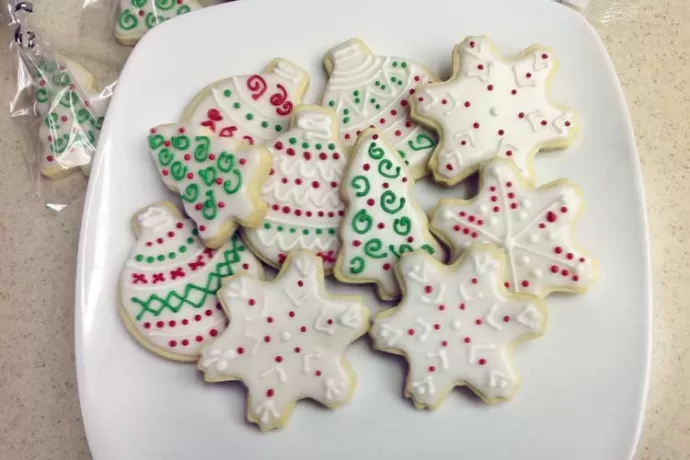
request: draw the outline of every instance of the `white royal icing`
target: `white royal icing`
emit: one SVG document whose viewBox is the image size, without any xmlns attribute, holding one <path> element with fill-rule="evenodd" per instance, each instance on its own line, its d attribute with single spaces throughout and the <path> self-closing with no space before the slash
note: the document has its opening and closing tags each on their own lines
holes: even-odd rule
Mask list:
<svg viewBox="0 0 690 460">
<path fill-rule="evenodd" d="M 248 76 L 232 77 L 214 83 L 199 94 L 185 113 L 185 120 L 192 124 L 201 124 L 223 137 L 229 137 L 250 145 L 268 142 L 287 130 L 290 117 L 294 109 L 301 101 L 308 83 L 308 75 L 304 70 L 285 59 L 276 59 L 261 73 Z"/>
<path fill-rule="evenodd" d="M 454 60 L 459 70 L 450 81 L 421 86 L 411 101 L 418 116 L 440 127 L 440 148 L 435 175 L 453 183 L 463 178 L 480 163 L 497 156 L 513 160 L 524 175 L 529 178 L 528 164 L 534 152 L 543 146 L 568 140 L 576 122 L 574 114 L 550 102 L 547 93 L 548 83 L 556 66 L 556 60 L 553 51 L 541 46 L 532 46 L 516 59 L 505 59 L 496 53 L 491 41 L 484 37 L 468 37 L 454 50 Z"/>
<path fill-rule="evenodd" d="M 343 195 L 348 199 L 347 208 L 340 234 L 343 245 L 338 260 L 339 272 L 335 273 L 342 281 L 359 283 L 377 282 L 380 294 L 384 299 L 397 297 L 401 294 L 392 269 L 398 261 L 400 254 L 421 248 L 433 253 L 434 257 L 440 260 L 444 255 L 442 249 L 427 230 L 428 222 L 426 214 L 417 206 L 414 196 L 414 182 L 407 168 L 396 151 L 384 142 L 377 130 L 370 130 L 362 134 L 344 179 Z"/>
<path fill-rule="evenodd" d="M 194 357 L 198 355 L 202 346 L 219 335 L 226 328 L 226 318 L 216 297 L 216 291 L 220 288 L 222 279 L 243 270 L 262 277 L 261 264 L 237 237 L 218 250 L 206 249 L 197 238 L 194 224 L 191 220 L 178 218 L 165 206 L 155 204 L 136 216 L 141 232 L 121 274 L 120 283 L 122 304 L 137 332 L 156 349 L 188 357 Z"/>
<path fill-rule="evenodd" d="M 115 33 L 118 40 L 133 41 L 139 40 L 150 29 L 167 20 L 188 12 L 200 9 L 202 6 L 195 0 L 146 0 L 142 1 L 132 0 L 119 0 L 120 9 Z"/>
<path fill-rule="evenodd" d="M 245 229 L 245 235 L 252 248 L 258 252 L 263 259 L 274 265 L 280 265 L 291 249 L 308 249 L 323 258 L 325 269 L 329 272 L 335 262 L 339 247 L 337 229 L 344 213 L 344 206 L 339 195 L 341 179 L 347 164 L 345 149 L 338 139 L 338 130 L 335 115 L 331 110 L 309 105 L 301 105 L 295 110 L 291 129 L 280 136 L 268 147 L 273 157 L 273 166 L 270 177 L 263 188 L 263 195 L 268 204 L 269 209 L 263 223 L 255 229 Z"/>
<path fill-rule="evenodd" d="M 310 398 L 329 406 L 334 407 L 347 401 L 354 388 L 354 381 L 343 365 L 345 348 L 368 329 L 368 312 L 355 297 L 331 297 L 325 290 L 323 272 L 320 259 L 305 250 L 292 253 L 288 264 L 283 266 L 277 279 L 271 282 L 263 282 L 248 274 L 234 278 L 218 293 L 233 318 L 230 326 L 218 340 L 204 348 L 199 365 L 210 381 L 241 379 L 249 390 L 251 404 L 248 408 L 248 418 L 263 430 L 278 428 L 296 400 Z"/>
<path fill-rule="evenodd" d="M 572 237 L 572 226 L 580 210 L 582 200 L 573 183 L 562 181 L 536 188 L 527 183 L 511 162 L 497 158 L 481 169 L 482 185 L 477 197 L 469 201 L 442 199 L 432 213 L 430 226 L 446 240 L 456 253 L 473 243 L 495 243 L 505 250 L 507 258 L 506 286 L 515 291 L 539 294 L 562 290 L 583 290 L 591 286 L 595 280 L 594 259 L 577 249 Z M 496 225 L 490 225 L 485 216 L 479 212 L 482 207 L 488 207 Z M 527 215 L 524 219 L 521 215 L 522 211 Z M 524 203 L 530 203 L 526 209 Z"/>
<path fill-rule="evenodd" d="M 426 164 L 436 143 L 435 137 L 427 130 L 419 126 L 409 118 L 408 99 L 419 85 L 434 80 L 423 66 L 403 58 L 378 56 L 373 54 L 364 43 L 357 40 L 350 40 L 330 50 L 327 56 L 332 63 L 332 70 L 322 100 L 322 104 L 335 110 L 341 123 L 341 135 L 343 143 L 348 146 L 354 145 L 360 132 L 367 128 L 377 126 L 394 144 L 396 149 L 404 155 L 405 160 L 417 177 L 426 173 Z"/>
<path fill-rule="evenodd" d="M 163 180 L 166 185 L 180 194 L 187 214 L 196 222 L 203 240 L 212 240 L 223 235 L 225 225 L 229 221 L 235 226 L 235 221 L 246 222 L 257 218 L 263 210 L 260 198 L 250 193 L 256 182 L 264 179 L 270 168 L 269 153 L 263 147 L 257 147 L 250 150 L 240 142 L 232 139 L 211 135 L 207 129 L 185 124 L 167 124 L 153 128 L 149 137 L 149 150 Z"/>
<path fill-rule="evenodd" d="M 376 317 L 370 333 L 378 349 L 402 352 L 409 362 L 406 394 L 420 407 L 437 407 L 451 388 L 458 384 L 467 384 L 484 399 L 491 402 L 510 399 L 517 387 L 517 378 L 509 359 L 510 350 L 516 343 L 542 333 L 546 322 L 546 313 L 539 298 L 517 297 L 500 288 L 500 261 L 488 247 L 474 247 L 469 253 L 463 263 L 449 267 L 439 264 L 423 251 L 405 255 L 400 262 L 399 271 L 405 286 L 405 295 L 396 309 Z M 434 305 L 427 305 L 422 299 L 439 291 L 443 292 Z M 429 278 L 423 282 L 416 274 L 422 269 Z"/>
</svg>

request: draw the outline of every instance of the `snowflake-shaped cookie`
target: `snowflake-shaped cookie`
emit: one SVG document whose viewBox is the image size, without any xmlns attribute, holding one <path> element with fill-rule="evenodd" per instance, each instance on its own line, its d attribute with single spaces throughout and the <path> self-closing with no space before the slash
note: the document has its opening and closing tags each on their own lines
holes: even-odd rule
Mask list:
<svg viewBox="0 0 690 460">
<path fill-rule="evenodd" d="M 558 66 L 554 51 L 540 45 L 533 45 L 511 59 L 502 57 L 487 37 L 469 37 L 455 47 L 453 54 L 454 74 L 449 81 L 423 85 L 418 88 L 416 97 L 410 99 L 413 119 L 435 128 L 439 135 L 439 144 L 428 165 L 435 179 L 448 185 L 454 185 L 477 170 L 480 164 L 497 156 L 512 159 L 527 178 L 533 179 L 532 157 L 541 149 L 567 147 L 577 133 L 577 119 L 572 111 L 550 101 L 547 92 Z"/>
<path fill-rule="evenodd" d="M 242 380 L 249 390 L 248 419 L 257 424 L 262 431 L 280 428 L 286 423 L 296 401 L 303 398 L 311 398 L 331 408 L 339 407 L 350 399 L 354 390 L 355 380 L 344 356 L 345 348 L 369 329 L 368 312 L 357 297 L 331 296 L 325 290 L 322 260 L 306 250 L 290 252 L 276 280 L 269 282 L 262 281 L 248 274 L 233 277 L 218 294 L 231 320 L 229 327 L 218 340 L 204 349 L 198 368 L 205 372 L 207 382 Z"/>
<path fill-rule="evenodd" d="M 396 308 L 382 312 L 376 317 L 370 333 L 377 349 L 405 356 L 410 364 L 405 393 L 420 408 L 437 408 L 455 385 L 467 385 L 488 404 L 509 400 L 519 385 L 519 379 L 510 361 L 510 353 L 515 344 L 542 335 L 547 321 L 547 314 L 542 301 L 534 295 L 509 293 L 502 285 L 503 255 L 492 245 L 473 246 L 459 261 L 450 266 L 441 264 L 423 251 L 405 254 L 396 268 L 405 292 L 402 302 Z"/>
<path fill-rule="evenodd" d="M 575 246 L 572 236 L 572 226 L 577 219 L 583 201 L 579 188 L 569 181 L 561 180 L 536 188 L 527 182 L 512 163 L 503 159 L 495 159 L 482 168 L 480 190 L 476 198 L 468 201 L 449 199 L 440 200 L 431 213 L 431 227 L 433 232 L 440 237 L 452 248 L 455 255 L 475 243 L 494 243 L 500 245 L 506 252 L 508 263 L 505 285 L 513 291 L 526 292 L 544 296 L 554 291 L 583 292 L 590 288 L 596 280 L 597 269 L 596 260 Z"/>
</svg>

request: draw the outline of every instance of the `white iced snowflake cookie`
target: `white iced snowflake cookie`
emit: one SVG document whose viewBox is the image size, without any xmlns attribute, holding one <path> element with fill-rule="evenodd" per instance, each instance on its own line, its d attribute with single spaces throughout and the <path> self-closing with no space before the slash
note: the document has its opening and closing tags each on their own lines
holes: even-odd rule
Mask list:
<svg viewBox="0 0 690 460">
<path fill-rule="evenodd" d="M 95 90 L 93 78 L 89 72 L 76 62 L 59 55 L 58 60 L 44 59 L 40 61 L 35 71 L 35 79 L 37 87 L 35 94 L 35 108 L 41 120 L 39 131 L 39 139 L 41 148 L 40 171 L 44 176 L 56 179 L 80 168 L 84 174 L 89 174 L 92 160 L 103 120 L 107 107 L 107 101 L 99 96 Z"/>
<path fill-rule="evenodd" d="M 127 46 L 131 46 L 141 39 L 148 30 L 167 20 L 203 7 L 195 0 L 120 0 L 119 5 L 118 20 L 116 25 L 115 34 L 116 39 L 122 44 Z"/>
<path fill-rule="evenodd" d="M 437 181 L 450 185 L 456 184 L 477 170 L 481 163 L 496 157 L 512 159 L 526 178 L 533 180 L 532 159 L 539 150 L 566 147 L 572 142 L 578 130 L 577 118 L 572 111 L 551 101 L 547 93 L 558 66 L 554 51 L 540 45 L 533 45 L 511 58 L 502 57 L 491 41 L 485 37 L 469 37 L 455 47 L 453 54 L 453 76 L 446 82 L 422 85 L 411 100 L 412 118 L 435 129 L 439 136 L 439 143 L 430 160 L 429 167 Z"/>
<path fill-rule="evenodd" d="M 377 349 L 405 356 L 410 366 L 404 395 L 412 399 L 417 408 L 437 409 L 454 386 L 467 385 L 488 404 L 509 400 L 519 386 L 519 379 L 509 357 L 515 345 L 543 334 L 547 320 L 547 313 L 542 301 L 534 295 L 509 293 L 502 285 L 504 262 L 503 255 L 491 245 L 473 246 L 460 260 L 450 266 L 443 265 L 422 251 L 404 255 L 395 270 L 403 284 L 404 297 L 399 305 L 376 316 L 370 334 Z"/>
<path fill-rule="evenodd" d="M 201 125 L 208 128 L 221 137 L 230 137 L 249 145 L 266 143 L 287 130 L 294 108 L 301 102 L 309 82 L 309 76 L 304 70 L 286 59 L 279 58 L 272 61 L 267 68 L 260 73 L 247 76 L 235 76 L 214 82 L 198 94 L 187 108 L 182 119 L 190 124 Z"/>
<path fill-rule="evenodd" d="M 175 206 L 168 202 L 161 202 L 142 209 L 133 217 L 133 227 L 137 237 L 137 242 L 126 262 L 120 277 L 120 315 L 126 327 L 139 343 L 160 356 L 181 361 L 195 361 L 198 357 L 202 346 L 214 339 L 226 329 L 227 319 L 215 295 L 224 279 L 239 272 L 247 272 L 259 277 L 264 277 L 261 264 L 236 235 L 228 243 L 218 250 L 205 248 L 198 239 L 194 224 L 191 220 L 183 218 Z"/>
<path fill-rule="evenodd" d="M 341 194 L 346 204 L 346 213 L 340 228 L 341 248 L 334 272 L 339 280 L 348 283 L 376 283 L 378 295 L 383 299 L 390 300 L 400 296 L 400 290 L 392 269 L 402 254 L 421 248 L 440 260 L 444 259 L 444 252 L 428 230 L 429 223 L 426 215 L 416 203 L 414 195 L 414 180 L 395 148 L 389 145 L 377 129 L 371 127 L 362 133 L 352 153 L 341 189 Z"/>
<path fill-rule="evenodd" d="M 238 223 L 248 227 L 258 226 L 267 210 L 266 204 L 261 195 L 261 189 L 270 171 L 271 157 L 267 150 L 258 146 L 250 151 L 239 141 L 213 135 L 207 128 L 181 124 L 165 124 L 151 129 L 148 139 L 150 153 L 166 186 L 180 195 L 187 213 L 197 224 L 200 235 L 207 247 L 219 248 L 234 234 Z"/>
<path fill-rule="evenodd" d="M 419 85 L 436 79 L 424 66 L 404 58 L 375 55 L 361 40 L 351 39 L 333 48 L 327 54 L 324 61 L 329 77 L 322 100 L 322 104 L 335 110 L 341 125 L 341 139 L 346 146 L 353 146 L 361 132 L 370 127 L 377 127 L 394 143 L 394 147 L 404 159 L 415 179 L 426 175 L 428 160 L 436 144 L 436 138 L 430 131 L 420 126 L 410 118 L 408 100 Z"/>
<path fill-rule="evenodd" d="M 481 168 L 479 193 L 473 200 L 441 199 L 431 213 L 431 230 L 453 249 L 454 257 L 474 243 L 495 243 L 505 251 L 508 260 L 505 285 L 513 291 L 526 292 L 544 296 L 554 291 L 583 292 L 591 288 L 597 278 L 597 264 L 595 259 L 575 245 L 572 235 L 572 228 L 578 217 L 584 203 L 579 188 L 568 180 L 560 180 L 536 188 L 526 181 L 512 162 L 504 159 L 496 159 Z"/>
<path fill-rule="evenodd" d="M 344 212 L 344 206 L 338 192 L 340 184 L 347 162 L 346 152 L 339 140 L 337 118 L 332 110 L 312 105 L 300 105 L 293 111 L 291 128 L 267 146 L 273 157 L 273 164 L 270 177 L 263 187 L 263 196 L 268 205 L 268 212 L 262 224 L 254 229 L 244 229 L 244 235 L 252 250 L 270 265 L 277 267 L 283 262 L 289 251 L 296 249 L 308 249 L 323 259 L 324 268 L 328 275 L 331 271 L 340 247 L 337 232 Z"/>
<path fill-rule="evenodd" d="M 220 290 L 219 297 L 231 321 L 227 330 L 217 341 L 205 347 L 198 365 L 209 382 L 241 380 L 250 391 L 246 417 L 263 431 L 280 428 L 286 424 L 297 399 L 311 398 L 331 408 L 336 408 L 349 401 L 355 388 L 355 377 L 344 356 L 347 346 L 366 332 L 369 326 L 368 311 L 357 297 L 332 296 L 325 290 L 322 260 L 308 251 L 300 250 L 290 253 L 277 278 L 269 283 L 246 274 L 235 276 Z"/>
</svg>

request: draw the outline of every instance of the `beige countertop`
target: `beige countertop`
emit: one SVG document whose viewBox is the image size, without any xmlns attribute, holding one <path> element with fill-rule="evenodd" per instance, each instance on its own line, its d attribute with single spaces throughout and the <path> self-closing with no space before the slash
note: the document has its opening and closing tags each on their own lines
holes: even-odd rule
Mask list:
<svg viewBox="0 0 690 460">
<path fill-rule="evenodd" d="M 644 176 L 652 240 L 654 284 L 654 346 L 648 406 L 638 454 L 638 459 L 690 460 L 690 273 L 688 233 L 690 229 L 690 50 L 690 0 L 604 0 L 595 3 L 602 5 L 620 4 L 619 9 L 593 8 L 589 13 L 609 49 L 623 85 L 634 122 Z M 90 459 L 81 419 L 75 377 L 73 319 L 75 268 L 80 221 L 86 180 L 77 173 L 60 182 L 60 194 L 73 198 L 72 204 L 58 214 L 46 209 L 25 169 L 21 136 L 6 110 L 13 92 L 13 79 L 8 70 L 8 46 L 11 30 L 0 26 L 0 157 L 0 261 L 0 331 L 0 391 L 0 459 Z M 81 0 L 37 0 L 34 18 L 40 29 L 65 49 L 92 68 L 100 68 L 101 76 L 112 75 L 127 51 L 116 45 L 105 32 L 111 27 L 93 18 L 79 21 Z"/>
</svg>

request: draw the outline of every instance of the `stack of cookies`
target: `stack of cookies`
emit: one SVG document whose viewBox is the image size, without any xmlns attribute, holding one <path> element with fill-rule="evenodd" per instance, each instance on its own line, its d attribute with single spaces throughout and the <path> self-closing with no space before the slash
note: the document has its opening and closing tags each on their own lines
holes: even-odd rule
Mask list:
<svg viewBox="0 0 690 460">
<path fill-rule="evenodd" d="M 183 201 L 184 214 L 168 201 L 142 208 L 132 219 L 138 241 L 121 275 L 121 316 L 130 333 L 146 348 L 168 359 L 196 362 L 208 382 L 240 380 L 249 388 L 248 419 L 264 431 L 284 427 L 297 400 L 309 397 L 333 409 L 346 403 L 354 393 L 354 373 L 343 354 L 348 345 L 369 331 L 376 349 L 405 356 L 410 365 L 404 393 L 419 408 L 437 408 L 454 386 L 466 385 L 489 404 L 511 399 L 520 382 L 510 357 L 513 346 L 544 333 L 548 315 L 544 300 L 552 292 L 584 293 L 596 282 L 597 262 L 574 242 L 572 226 L 580 216 L 583 198 L 577 185 L 562 179 L 536 188 L 532 159 L 539 150 L 567 147 L 579 130 L 575 112 L 550 100 L 547 92 L 558 65 L 554 51 L 537 44 L 510 58 L 502 57 L 487 37 L 468 37 L 453 49 L 453 77 L 442 83 L 421 64 L 402 58 L 375 55 L 361 40 L 349 40 L 328 51 L 324 60 L 329 79 L 320 106 L 301 103 L 310 76 L 289 60 L 277 59 L 259 74 L 232 77 L 212 83 L 193 99 L 180 122 L 152 127 L 148 137 L 149 152 L 164 184 Z M 480 190 L 472 200 L 441 199 L 428 216 L 415 202 L 415 182 L 428 174 L 436 181 L 451 187 L 478 172 Z M 372 319 L 360 298 L 330 295 L 323 279 L 332 274 L 341 283 L 375 285 L 380 299 L 400 302 Z M 263 263 L 281 271 L 272 282 L 263 279 Z"/>
</svg>

